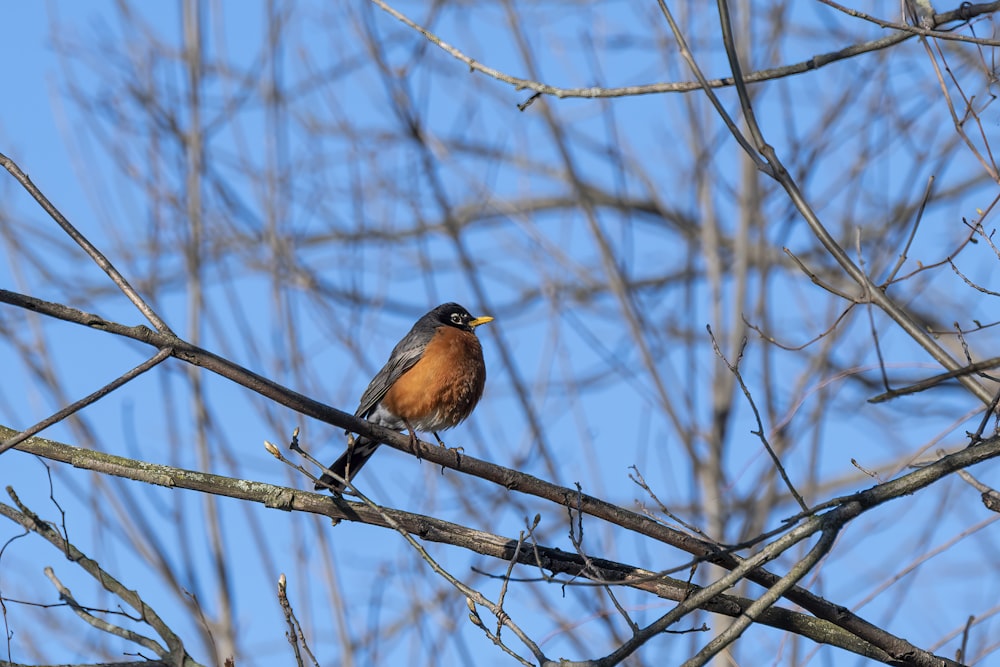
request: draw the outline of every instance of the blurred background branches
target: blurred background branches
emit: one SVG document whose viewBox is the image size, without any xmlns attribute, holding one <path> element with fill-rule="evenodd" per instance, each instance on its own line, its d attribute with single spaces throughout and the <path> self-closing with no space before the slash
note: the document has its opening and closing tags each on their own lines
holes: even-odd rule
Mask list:
<svg viewBox="0 0 1000 667">
<path fill-rule="evenodd" d="M 423 554 L 379 521 L 339 523 L 276 500 L 289 514 L 204 488 L 198 493 L 113 477 L 78 458 L 75 469 L 12 451 L 2 455 L 1 475 L 35 511 L 63 506 L 71 541 L 144 598 L 203 664 L 311 664 L 508 664 L 564 658 L 603 664 L 839 664 L 849 652 L 886 664 L 986 664 L 994 652 L 998 592 L 994 516 L 979 498 L 999 483 L 987 464 L 974 470 L 980 490 L 951 473 L 993 456 L 994 421 L 982 419 L 997 386 L 982 367 L 921 393 L 871 405 L 868 398 L 996 355 L 994 211 L 997 198 L 994 13 L 998 3 L 948 6 L 913 26 L 883 3 L 664 3 L 719 104 L 713 107 L 657 3 L 203 3 L 191 0 L 156 8 L 119 2 L 47 17 L 53 63 L 50 97 L 71 175 L 55 178 L 53 159 L 2 123 L 3 150 L 114 265 L 179 339 L 348 414 L 397 339 L 430 307 L 451 299 L 497 320 L 481 332 L 489 370 L 486 394 L 474 417 L 445 438 L 473 459 L 537 477 L 551 496 L 489 480 L 386 449 L 356 483 L 375 504 L 509 540 L 502 558 L 452 541 L 422 541 Z M 308 478 L 265 453 L 261 441 L 284 443 L 297 425 L 305 448 L 322 461 L 343 445 L 341 429 L 174 358 L 43 433 L 94 453 L 297 489 L 311 488 Z M 60 410 L 156 354 L 152 348 L 10 305 L 0 306 L 0 423 L 18 432 Z M 151 323 L 9 177 L 0 209 L 5 288 L 131 326 Z M 50 609 L 5 604 L 10 662 L 117 661 L 134 648 Z M 0 598 L 46 600 L 38 564 L 56 557 L 19 539 L 1 553 Z M 803 614 L 824 618 L 824 604 L 851 611 L 823 637 L 795 625 Z M 567 580 L 535 558 L 547 548 L 569 553 L 577 569 Z M 68 581 L 76 596 L 110 609 L 110 591 Z M 612 565 L 634 567 L 645 587 L 607 579 Z M 746 74 L 743 99 L 733 82 L 732 56 Z M 691 598 L 714 588 L 730 597 L 702 603 Z"/>
</svg>

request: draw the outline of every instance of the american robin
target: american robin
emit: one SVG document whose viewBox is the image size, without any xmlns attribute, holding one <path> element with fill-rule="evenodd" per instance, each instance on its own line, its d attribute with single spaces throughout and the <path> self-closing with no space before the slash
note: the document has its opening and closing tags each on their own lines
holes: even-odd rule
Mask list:
<svg viewBox="0 0 1000 667">
<path fill-rule="evenodd" d="M 482 396 L 487 375 L 480 342 L 474 332 L 475 328 L 494 319 L 488 316 L 475 318 L 463 307 L 455 303 L 444 303 L 420 318 L 405 337 L 394 347 L 387 362 L 371 381 L 362 396 L 355 416 L 396 431 L 407 430 L 415 445 L 415 431 L 432 432 L 441 445 L 437 432 L 456 426 L 468 417 Z M 360 435 L 328 469 L 350 482 L 381 443 Z M 344 484 L 325 473 L 316 485 L 316 490 L 327 489 L 338 495 L 345 489 Z"/>
</svg>

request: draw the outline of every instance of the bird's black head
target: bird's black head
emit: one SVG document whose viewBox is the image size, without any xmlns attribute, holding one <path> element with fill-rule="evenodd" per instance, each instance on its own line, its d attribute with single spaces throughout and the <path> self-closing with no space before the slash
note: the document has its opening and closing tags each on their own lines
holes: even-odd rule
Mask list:
<svg viewBox="0 0 1000 667">
<path fill-rule="evenodd" d="M 446 303 L 437 307 L 428 314 L 436 323 L 455 327 L 467 331 L 473 331 L 477 326 L 493 321 L 493 317 L 486 316 L 475 318 L 463 307 L 456 303 Z"/>
</svg>

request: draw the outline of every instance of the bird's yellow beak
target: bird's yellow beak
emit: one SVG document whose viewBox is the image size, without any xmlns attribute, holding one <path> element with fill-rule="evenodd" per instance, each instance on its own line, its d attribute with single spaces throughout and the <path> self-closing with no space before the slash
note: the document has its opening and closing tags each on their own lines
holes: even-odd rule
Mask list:
<svg viewBox="0 0 1000 667">
<path fill-rule="evenodd" d="M 494 318 L 489 316 L 483 316 L 469 321 L 469 326 L 473 328 L 473 329 L 480 325 L 488 323 L 494 320 Z"/>
</svg>

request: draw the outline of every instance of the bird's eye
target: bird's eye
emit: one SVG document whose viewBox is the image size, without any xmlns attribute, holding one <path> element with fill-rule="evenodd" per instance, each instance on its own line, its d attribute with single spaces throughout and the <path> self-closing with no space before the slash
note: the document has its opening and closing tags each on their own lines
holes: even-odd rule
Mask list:
<svg viewBox="0 0 1000 667">
<path fill-rule="evenodd" d="M 458 313 L 455 313 L 451 314 L 451 321 L 455 324 L 461 324 L 462 320 L 461 315 Z"/>
</svg>

